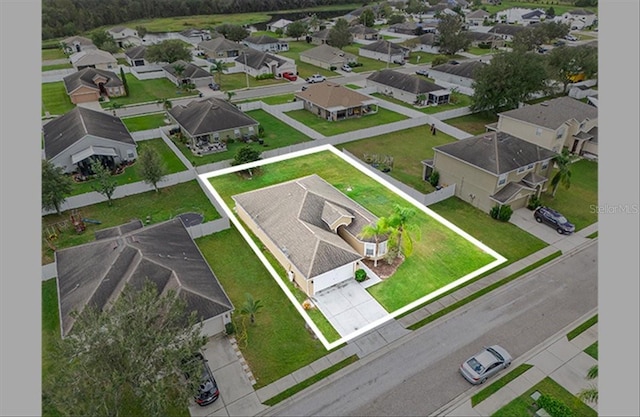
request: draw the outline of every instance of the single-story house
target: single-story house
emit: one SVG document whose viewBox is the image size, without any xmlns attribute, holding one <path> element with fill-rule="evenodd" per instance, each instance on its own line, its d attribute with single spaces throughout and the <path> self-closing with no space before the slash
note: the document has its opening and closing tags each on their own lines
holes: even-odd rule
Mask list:
<svg viewBox="0 0 640 417">
<path fill-rule="evenodd" d="M 429 72 L 430 77 L 436 80 L 442 81 L 466 87 L 472 87 L 475 80 L 475 71 L 480 67 L 487 64 L 478 61 L 464 61 L 457 64 L 448 63 L 435 66 L 430 69 Z"/>
<path fill-rule="evenodd" d="M 243 72 L 248 73 L 251 77 L 256 77 L 267 74 L 272 74 L 276 77 L 280 77 L 285 72 L 297 73 L 297 67 L 294 60 L 286 57 L 278 56 L 268 53 L 249 48 L 241 52 L 241 53 L 235 60 L 236 64 Z"/>
<path fill-rule="evenodd" d="M 313 33 L 309 36 L 308 35 L 309 42 L 315 45 L 320 45 L 327 44 L 329 36 L 330 28 L 326 28 L 321 30 L 320 30 Z"/>
<path fill-rule="evenodd" d="M 359 55 L 362 56 L 386 62 L 402 62 L 410 55 L 410 49 L 388 41 L 386 40 L 380 40 L 368 45 L 364 45 L 359 48 Z"/>
<path fill-rule="evenodd" d="M 227 39 L 223 37 L 217 37 L 217 38 L 201 42 L 197 44 L 198 49 L 204 52 L 208 61 L 221 60 L 228 62 L 239 56 L 241 52 L 247 48 L 247 47 L 239 43 Z"/>
<path fill-rule="evenodd" d="M 494 49 L 504 47 L 505 43 L 504 39 L 499 35 L 492 33 L 472 31 L 468 31 L 464 33 L 466 33 L 471 42 L 470 46 L 474 47 L 489 46 L 489 49 Z"/>
<path fill-rule="evenodd" d="M 213 75 L 208 71 L 192 63 L 188 63 L 180 60 L 170 64 L 164 65 L 162 68 L 167 79 L 178 86 L 182 84 L 193 84 L 197 87 L 205 87 L 212 83 L 213 83 Z M 176 71 L 176 67 L 184 69 L 181 75 Z"/>
<path fill-rule="evenodd" d="M 147 47 L 143 45 L 139 45 L 128 49 L 124 52 L 125 58 L 128 64 L 132 67 L 145 66 L 149 65 L 149 62 L 146 61 L 144 57 L 145 57 Z"/>
<path fill-rule="evenodd" d="M 299 54 L 299 57 L 302 62 L 308 63 L 322 68 L 329 69 L 332 67 L 339 68 L 345 64 L 357 62 L 357 57 L 354 55 L 331 46 L 324 44 L 304 51 Z"/>
<path fill-rule="evenodd" d="M 289 46 L 288 42 L 284 41 L 269 36 L 263 35 L 258 36 L 249 36 L 243 40 L 244 45 L 259 51 L 266 52 L 276 52 L 287 51 L 289 50 Z"/>
<path fill-rule="evenodd" d="M 438 35 L 431 33 L 426 33 L 414 38 L 415 45 L 413 49 L 415 51 L 420 51 L 435 54 L 439 54 Z"/>
<path fill-rule="evenodd" d="M 471 26 L 483 26 L 484 22 L 489 20 L 491 14 L 486 11 L 481 9 L 476 10 L 471 12 L 465 15 L 465 22 Z"/>
<path fill-rule="evenodd" d="M 182 31 L 178 33 L 178 37 L 186 42 L 194 45 L 199 43 L 203 41 L 211 40 L 212 36 L 211 31 L 206 29 L 198 29 L 193 28 L 187 29 Z"/>
<path fill-rule="evenodd" d="M 537 9 L 527 13 L 523 14 L 521 17 L 521 24 L 526 26 L 539 23 L 546 19 L 546 14 L 542 9 Z"/>
<path fill-rule="evenodd" d="M 60 167 L 68 174 L 78 170 L 81 174 L 88 173 L 89 167 L 93 159 L 100 159 L 106 166 L 114 167 L 121 163 L 137 159 L 136 143 L 121 119 L 102 111 L 97 111 L 82 107 L 77 107 L 65 114 L 43 125 L 45 158 L 54 165 Z"/>
<path fill-rule="evenodd" d="M 493 206 L 510 205 L 514 210 L 525 206 L 531 196 L 539 196 L 546 188 L 552 167 L 551 161 L 557 154 L 549 150 L 503 132 L 488 132 L 477 136 L 434 147 L 434 159 L 423 161 L 423 179 L 427 181 L 434 170 L 439 173 L 440 184 L 455 185 L 455 196 L 486 212 L 490 211 Z"/>
<path fill-rule="evenodd" d="M 412 74 L 408 74 L 388 69 L 374 72 L 366 78 L 366 87 L 375 87 L 378 93 L 387 95 L 410 104 L 429 105 L 433 105 L 446 104 L 450 102 L 451 91 L 447 89 L 430 82 L 423 78 Z"/>
<path fill-rule="evenodd" d="M 303 91 L 295 92 L 295 99 L 304 103 L 304 108 L 319 117 L 327 120 L 336 121 L 363 116 L 376 113 L 378 109 L 378 100 L 341 85 L 327 81 L 326 82 L 311 84 Z"/>
<path fill-rule="evenodd" d="M 327 23 L 323 20 L 319 18 L 315 13 L 311 16 L 307 16 L 303 18 L 295 21 L 300 22 L 306 26 L 311 33 L 316 32 L 327 26 Z"/>
<path fill-rule="evenodd" d="M 526 29 L 524 26 L 511 25 L 507 24 L 496 24 L 487 32 L 499 35 L 506 41 L 512 41 L 514 35 L 521 31 Z"/>
<path fill-rule="evenodd" d="M 218 152 L 226 150 L 226 139 L 231 138 L 235 140 L 249 139 L 257 134 L 259 123 L 232 104 L 224 100 L 211 97 L 203 100 L 194 100 L 185 105 L 181 104 L 173 106 L 168 112 L 171 119 L 177 123 L 182 134 L 189 138 L 189 147 L 195 155 L 200 155 Z"/>
<path fill-rule="evenodd" d="M 580 30 L 585 28 L 591 26 L 597 22 L 597 15 L 589 10 L 581 9 L 576 9 L 574 10 L 570 10 L 555 18 L 555 21 L 566 24 L 573 30 Z"/>
<path fill-rule="evenodd" d="M 360 24 L 349 27 L 349 31 L 352 35 L 352 39 L 374 41 L 380 39 L 380 34 L 376 29 L 365 26 Z"/>
<path fill-rule="evenodd" d="M 80 36 L 73 36 L 65 39 L 60 42 L 63 48 L 65 53 L 71 54 L 85 50 L 90 49 L 97 49 L 92 40 L 88 38 Z"/>
<path fill-rule="evenodd" d="M 358 237 L 364 226 L 377 223 L 377 217 L 316 174 L 233 196 L 237 215 L 268 249 L 287 272 L 289 279 L 310 297 L 322 290 L 353 278 L 362 259 L 382 259 L 387 252 L 387 236 L 382 236 L 377 244 L 374 238 L 363 239 Z"/>
<path fill-rule="evenodd" d="M 272 32 L 276 32 L 280 30 L 284 33 L 286 33 L 286 29 L 289 24 L 294 23 L 290 20 L 284 19 L 279 19 L 275 21 L 270 23 L 267 23 L 266 30 Z"/>
<path fill-rule="evenodd" d="M 408 22 L 397 23 L 389 26 L 387 30 L 390 32 L 402 34 L 407 35 L 415 35 L 419 34 L 422 30 L 422 24 L 412 21 L 406 21 Z"/>
<path fill-rule="evenodd" d="M 93 68 L 105 70 L 114 70 L 118 68 L 117 60 L 111 53 L 97 49 L 85 49 L 80 52 L 78 52 L 70 56 L 70 61 L 73 67 L 78 71 L 85 68 Z"/>
<path fill-rule="evenodd" d="M 73 104 L 97 101 L 103 96 L 110 97 L 117 97 L 126 95 L 126 93 L 122 80 L 113 72 L 91 68 L 85 68 L 63 78 L 65 89 Z"/>
<path fill-rule="evenodd" d="M 538 21 L 540 21 L 541 16 L 545 16 L 544 11 L 540 9 L 536 9 L 517 7 L 513 7 L 508 9 L 503 10 L 496 13 L 495 21 L 499 23 L 506 24 L 512 24 L 527 25 L 527 19 L 524 18 L 525 15 L 529 15 L 529 19 L 534 18 L 534 20 L 536 15 L 530 15 L 533 11 L 537 11 L 541 14 L 537 14 L 538 18 Z"/>
<path fill-rule="evenodd" d="M 134 46 L 143 44 L 141 37 L 139 37 L 137 30 L 121 26 L 116 26 L 106 31 L 114 40 L 117 46 L 121 48 L 126 48 L 129 46 Z"/>
<path fill-rule="evenodd" d="M 497 131 L 502 131 L 542 147 L 559 153 L 566 146 L 572 153 L 581 154 L 585 145 L 590 139 L 586 134 L 598 125 L 598 108 L 572 98 L 564 96 L 532 105 L 526 105 L 520 108 L 500 113 L 497 127 Z M 597 149 L 594 153 L 592 148 L 590 153 L 597 155 Z"/>
<path fill-rule="evenodd" d="M 55 255 L 56 263 L 61 336 L 66 337 L 72 332 L 75 321 L 73 312 L 81 313 L 88 307 L 95 308 L 107 315 L 109 308 L 120 296 L 126 284 L 135 289 L 141 289 L 147 279 L 156 285 L 161 296 L 172 290 L 187 303 L 186 313 L 196 312 L 199 320 L 203 323 L 202 334 L 207 337 L 224 333 L 225 325 L 231 321 L 230 315 L 234 308 L 230 300 L 179 217 L 162 223 L 146 226 L 139 220 L 98 232 L 95 241 L 56 251 Z"/>
</svg>

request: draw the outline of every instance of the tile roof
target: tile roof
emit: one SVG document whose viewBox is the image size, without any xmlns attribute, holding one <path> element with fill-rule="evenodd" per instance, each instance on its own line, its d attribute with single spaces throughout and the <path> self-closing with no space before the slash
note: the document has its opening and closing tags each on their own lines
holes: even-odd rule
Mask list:
<svg viewBox="0 0 640 417">
<path fill-rule="evenodd" d="M 179 218 L 175 218 L 165 222 L 133 230 L 126 233 L 65 249 L 56 251 L 56 262 L 59 296 L 61 328 L 63 335 L 69 334 L 74 323 L 71 312 L 76 310 L 80 312 L 88 305 L 104 310 L 119 296 L 125 283 L 140 289 L 146 278 L 157 284 L 161 294 L 171 289 L 187 301 L 187 311 L 197 311 L 200 319 L 205 320 L 233 310 L 233 305 Z"/>
<path fill-rule="evenodd" d="M 488 132 L 480 135 L 435 147 L 434 150 L 448 155 L 496 175 L 507 173 L 529 164 L 550 159 L 554 157 L 556 153 L 503 132 Z"/>
<path fill-rule="evenodd" d="M 403 73 L 393 70 L 386 69 L 377 71 L 368 76 L 366 79 L 414 94 L 421 94 L 436 91 L 447 90 L 447 89 L 435 84 L 415 75 Z"/>
<path fill-rule="evenodd" d="M 467 61 L 465 62 L 461 62 L 458 64 L 452 64 L 448 63 L 439 65 L 431 68 L 433 71 L 437 71 L 459 76 L 471 79 L 475 78 L 475 73 L 476 69 L 486 64 L 482 62 L 478 61 Z"/>
<path fill-rule="evenodd" d="M 184 71 L 182 75 L 183 78 L 203 78 L 212 77 L 212 74 L 206 70 L 192 63 L 180 60 L 175 62 L 165 65 L 161 68 L 167 72 L 174 76 L 177 76 L 174 66 L 179 65 L 184 66 Z"/>
<path fill-rule="evenodd" d="M 320 107 L 325 109 L 338 108 L 350 108 L 370 104 L 377 103 L 377 100 L 357 92 L 357 91 L 329 81 L 307 85 L 307 90 L 296 92 L 295 96 L 300 99 L 311 102 Z"/>
<path fill-rule="evenodd" d="M 254 126 L 259 123 L 248 116 L 236 107 L 224 100 L 211 97 L 203 100 L 194 100 L 185 105 L 178 105 L 169 110 L 169 114 L 193 137 L 232 129 L 237 129 L 249 126 Z"/>
<path fill-rule="evenodd" d="M 135 145 L 133 138 L 120 118 L 111 115 L 102 111 L 93 110 L 82 107 L 77 107 L 67 113 L 49 122 L 43 126 L 45 150 L 46 159 L 52 159 L 78 141 L 89 135 Z"/>
<path fill-rule="evenodd" d="M 307 50 L 300 53 L 300 56 L 304 56 L 310 58 L 329 63 L 336 62 L 342 62 L 346 61 L 351 62 L 356 60 L 358 58 L 354 55 L 343 51 L 337 48 L 330 46 L 326 44 L 323 44 L 316 47 Z"/>
<path fill-rule="evenodd" d="M 586 119 L 596 119 L 598 114 L 598 109 L 595 107 L 570 97 L 564 96 L 533 105 L 526 105 L 521 108 L 499 113 L 500 117 L 504 116 L 518 120 L 524 121 L 534 125 L 556 130 L 566 122 L 573 119 L 580 122 Z"/>
<path fill-rule="evenodd" d="M 114 72 L 103 70 L 88 67 L 71 74 L 63 78 L 63 81 L 67 94 L 70 94 L 79 88 L 83 86 L 98 90 L 99 90 L 99 86 L 93 81 L 97 78 L 103 77 L 107 79 L 105 86 L 108 87 L 116 87 L 121 86 L 124 84 Z"/>
</svg>

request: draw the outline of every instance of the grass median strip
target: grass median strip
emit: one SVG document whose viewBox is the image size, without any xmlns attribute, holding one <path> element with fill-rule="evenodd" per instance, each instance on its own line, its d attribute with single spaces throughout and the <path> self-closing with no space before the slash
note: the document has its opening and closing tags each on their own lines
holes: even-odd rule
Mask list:
<svg viewBox="0 0 640 417">
<path fill-rule="evenodd" d="M 527 364 L 522 364 L 490 385 L 480 391 L 471 398 L 473 408 L 474 407 L 481 402 L 488 398 L 499 390 L 531 368 L 533 367 L 533 365 Z"/>
<path fill-rule="evenodd" d="M 310 386 L 336 372 L 352 363 L 356 362 L 359 358 L 355 355 L 353 355 L 340 362 L 299 383 L 291 387 L 271 398 L 262 403 L 269 406 L 273 406 Z"/>
<path fill-rule="evenodd" d="M 560 256 L 563 252 L 557 251 L 509 276 L 488 286 L 481 290 L 435 313 L 427 317 L 408 327 L 411 330 L 416 330 L 441 317 L 449 313 L 502 286 L 535 269 Z"/>
<path fill-rule="evenodd" d="M 597 314 L 595 315 L 573 330 L 571 332 L 567 333 L 567 337 L 569 341 L 570 341 L 575 338 L 588 329 L 598 322 L 598 316 Z"/>
</svg>

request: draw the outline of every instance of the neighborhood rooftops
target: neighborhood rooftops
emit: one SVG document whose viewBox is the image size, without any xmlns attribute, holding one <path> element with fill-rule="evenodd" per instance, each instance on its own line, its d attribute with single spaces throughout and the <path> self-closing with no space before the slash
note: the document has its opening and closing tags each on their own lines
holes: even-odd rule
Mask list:
<svg viewBox="0 0 640 417">
<path fill-rule="evenodd" d="M 341 63 L 346 61 L 348 62 L 352 62 L 356 60 L 356 56 L 347 52 L 345 52 L 337 48 L 330 46 L 326 44 L 323 44 L 316 47 L 307 50 L 300 53 L 300 56 L 304 56 L 308 58 L 318 60 L 324 62 L 330 63 L 339 62 Z"/>
<path fill-rule="evenodd" d="M 250 36 L 244 39 L 243 42 L 248 43 L 259 45 L 263 45 L 270 44 L 279 43 L 281 42 L 277 39 L 266 35 L 262 35 L 258 36 Z"/>
<path fill-rule="evenodd" d="M 461 62 L 457 64 L 453 64 L 449 63 L 438 65 L 432 68 L 433 71 L 437 71 L 471 79 L 475 79 L 475 71 L 482 66 L 487 65 L 479 61 L 467 61 L 465 62 Z"/>
<path fill-rule="evenodd" d="M 540 103 L 532 105 L 526 105 L 520 108 L 500 113 L 499 116 L 503 116 L 523 121 L 539 126 L 545 127 L 553 130 L 557 129 L 564 123 L 572 119 L 580 122 L 589 119 L 593 119 L 597 118 L 598 112 L 598 108 L 566 96 L 553 99 Z"/>
<path fill-rule="evenodd" d="M 235 60 L 237 62 L 243 64 L 254 69 L 259 70 L 265 66 L 267 66 L 269 62 L 276 62 L 278 67 L 289 62 L 289 61 L 270 53 L 260 51 L 250 48 L 245 48 Z"/>
<path fill-rule="evenodd" d="M 259 123 L 234 106 L 224 100 L 211 97 L 203 100 L 194 100 L 185 105 L 179 105 L 175 106 L 169 110 L 170 115 L 192 136 L 204 135 L 210 133 L 239 128 L 247 126 L 253 126 Z"/>
<path fill-rule="evenodd" d="M 397 54 L 401 53 L 403 54 L 409 50 L 408 48 L 400 46 L 386 40 L 379 40 L 370 44 L 361 46 L 360 49 L 367 50 L 379 53 L 389 54 Z"/>
<path fill-rule="evenodd" d="M 69 58 L 71 62 L 74 66 L 83 66 L 94 65 L 112 62 L 114 63 L 118 61 L 112 56 L 112 54 L 106 51 L 101 50 L 97 49 L 88 49 L 76 53 L 70 56 Z"/>
<path fill-rule="evenodd" d="M 524 26 L 519 26 L 507 24 L 497 24 L 489 30 L 489 33 L 493 33 L 502 35 L 506 35 L 513 36 L 519 32 L 526 29 Z"/>
<path fill-rule="evenodd" d="M 419 94 L 437 91 L 446 90 L 445 88 L 413 75 L 407 74 L 392 70 L 385 69 L 373 73 L 366 79 L 414 94 Z"/>
<path fill-rule="evenodd" d="M 138 45 L 140 46 L 135 46 L 126 50 L 124 53 L 126 56 L 133 60 L 138 59 L 143 59 L 146 53 L 146 51 L 147 47 L 143 45 Z"/>
<path fill-rule="evenodd" d="M 67 94 L 70 94 L 79 88 L 83 86 L 98 90 L 99 86 L 93 81 L 98 77 L 103 77 L 107 79 L 107 82 L 103 85 L 106 87 L 114 87 L 121 86 L 124 84 L 114 72 L 104 70 L 87 67 L 77 72 L 71 74 L 63 78 L 63 80 Z"/>
<path fill-rule="evenodd" d="M 202 78 L 210 77 L 211 75 L 208 71 L 192 63 L 188 63 L 184 61 L 180 60 L 169 64 L 165 65 L 161 68 L 167 72 L 176 77 L 178 76 L 175 67 L 180 66 L 184 68 L 183 72 L 180 76 L 185 79 Z"/>
</svg>

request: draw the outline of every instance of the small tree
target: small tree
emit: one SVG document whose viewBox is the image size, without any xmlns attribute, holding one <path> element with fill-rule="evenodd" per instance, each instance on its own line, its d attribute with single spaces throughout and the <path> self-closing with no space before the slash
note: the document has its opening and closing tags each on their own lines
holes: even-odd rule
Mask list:
<svg viewBox="0 0 640 417">
<path fill-rule="evenodd" d="M 235 166 L 247 163 L 256 161 L 261 159 L 261 152 L 253 147 L 247 145 L 240 148 L 235 155 L 234 159 L 231 163 L 232 166 Z M 249 176 L 252 176 L 252 170 L 248 169 Z"/>
<path fill-rule="evenodd" d="M 569 189 L 571 184 L 571 173 L 570 169 L 571 159 L 568 149 L 564 148 L 560 154 L 556 155 L 553 159 L 558 170 L 551 180 L 551 186 L 553 187 L 552 196 L 555 198 L 556 193 L 559 186 L 561 184 L 567 189 Z"/>
<path fill-rule="evenodd" d="M 144 26 L 139 25 L 135 27 L 135 29 L 138 33 L 139 38 L 144 38 L 144 37 L 148 32 L 147 28 Z"/>
<path fill-rule="evenodd" d="M 359 23 L 367 27 L 374 27 L 375 15 L 373 11 L 370 7 L 368 7 L 364 9 L 359 18 Z"/>
<path fill-rule="evenodd" d="M 240 312 L 243 314 L 249 315 L 251 324 L 255 324 L 255 317 L 259 310 L 263 307 L 260 300 L 255 300 L 251 294 L 247 293 L 245 295 L 246 299 L 244 303 L 241 308 Z"/>
<path fill-rule="evenodd" d="M 226 92 L 227 96 L 227 101 L 231 102 L 232 97 L 233 97 L 237 94 L 233 91 L 228 91 Z"/>
<path fill-rule="evenodd" d="M 467 34 L 462 30 L 463 28 L 462 19 L 456 15 L 445 15 L 440 18 L 440 22 L 438 24 L 438 30 L 440 34 L 439 46 L 440 52 L 449 55 L 453 55 L 459 51 L 467 48 L 471 41 Z"/>
<path fill-rule="evenodd" d="M 440 176 L 439 172 L 437 170 L 433 170 L 430 176 L 429 177 L 429 182 L 433 187 L 437 187 L 439 182 Z"/>
<path fill-rule="evenodd" d="M 513 211 L 510 205 L 499 205 L 497 204 L 491 208 L 490 212 L 490 216 L 495 219 L 500 221 L 507 222 L 510 218 L 513 212 Z"/>
<path fill-rule="evenodd" d="M 358 235 L 358 237 L 366 239 L 369 238 L 373 238 L 375 243 L 375 249 L 376 256 L 378 253 L 378 249 L 381 238 L 385 237 L 390 231 L 390 227 L 386 218 L 380 217 L 375 224 L 368 224 L 364 226 Z M 377 267 L 378 258 L 374 259 L 374 266 Z"/>
<path fill-rule="evenodd" d="M 582 389 L 577 395 L 581 400 L 588 402 L 594 403 L 598 403 L 598 398 L 599 394 L 597 386 L 592 384 L 587 388 Z M 587 372 L 586 379 L 591 380 L 595 380 L 598 376 L 598 364 L 591 366 Z"/>
<path fill-rule="evenodd" d="M 108 200 L 108 205 L 112 206 L 112 196 L 115 191 L 117 184 L 116 180 L 108 169 L 104 166 L 100 160 L 96 159 L 90 165 L 95 177 L 92 187 L 95 191 L 105 196 Z"/>
<path fill-rule="evenodd" d="M 140 175 L 144 182 L 152 185 L 156 192 L 160 192 L 156 184 L 162 180 L 166 173 L 166 168 L 163 163 L 159 153 L 153 148 L 147 148 L 141 153 L 139 162 L 140 164 Z"/>
<path fill-rule="evenodd" d="M 55 166 L 46 160 L 42 160 L 41 173 L 42 182 L 41 186 L 42 200 L 42 208 L 46 210 L 55 209 L 57 214 L 61 215 L 60 207 L 72 190 L 73 186 L 73 180 L 65 174 L 62 168 Z"/>
<path fill-rule="evenodd" d="M 436 55 L 433 59 L 431 64 L 433 68 L 434 67 L 443 64 L 447 63 L 450 60 L 444 55 Z"/>
<path fill-rule="evenodd" d="M 289 24 L 286 28 L 287 37 L 288 36 L 296 39 L 296 42 L 303 35 L 307 34 L 308 30 L 307 26 L 303 22 L 299 21 L 296 21 Z"/>
<path fill-rule="evenodd" d="M 128 97 L 129 93 L 129 89 L 127 79 L 124 72 L 123 68 L 121 66 L 120 71 L 120 76 L 122 80 L 123 86 L 125 90 L 125 93 Z"/>
<path fill-rule="evenodd" d="M 396 249 L 394 252 L 398 254 L 402 253 L 406 256 L 410 256 L 413 251 L 413 243 L 414 239 L 420 239 L 420 230 L 415 225 L 411 223 L 411 220 L 416 214 L 413 208 L 401 206 L 396 203 L 393 208 L 393 214 L 388 218 L 387 222 L 390 232 L 390 237 L 389 241 L 390 245 Z"/>
<path fill-rule="evenodd" d="M 226 69 L 227 65 L 223 60 L 214 60 L 211 65 L 210 70 L 211 73 L 216 75 L 217 82 L 221 89 L 222 84 L 221 81 L 222 75 Z"/>
<path fill-rule="evenodd" d="M 351 44 L 353 38 L 351 33 L 349 31 L 349 25 L 347 21 L 343 18 L 339 18 L 329 32 L 327 42 L 331 46 L 340 49 L 350 44 Z"/>
<path fill-rule="evenodd" d="M 185 42 L 177 39 L 170 39 L 147 47 L 145 54 L 145 59 L 150 62 L 163 62 L 172 63 L 178 61 L 190 62 L 192 58 L 191 51 Z"/>
</svg>

